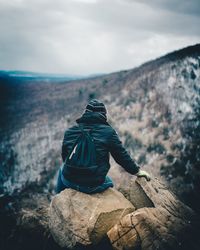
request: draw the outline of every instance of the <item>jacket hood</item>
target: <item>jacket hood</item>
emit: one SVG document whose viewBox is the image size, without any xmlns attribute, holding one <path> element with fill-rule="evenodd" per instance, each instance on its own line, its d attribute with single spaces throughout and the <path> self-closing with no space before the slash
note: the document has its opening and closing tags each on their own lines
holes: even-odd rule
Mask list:
<svg viewBox="0 0 200 250">
<path fill-rule="evenodd" d="M 81 117 L 76 120 L 77 123 L 79 124 L 79 123 L 96 124 L 104 124 L 109 125 L 107 121 L 107 120 L 106 116 L 105 116 L 98 112 L 90 112 L 86 111 Z"/>
</svg>

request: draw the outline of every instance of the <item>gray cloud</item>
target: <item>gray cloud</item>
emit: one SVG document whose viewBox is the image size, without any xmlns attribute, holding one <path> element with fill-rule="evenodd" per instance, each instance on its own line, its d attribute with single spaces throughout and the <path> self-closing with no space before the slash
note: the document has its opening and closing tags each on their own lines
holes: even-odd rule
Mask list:
<svg viewBox="0 0 200 250">
<path fill-rule="evenodd" d="M 200 21 L 198 1 L 190 1 L 190 6 L 186 0 L 154 0 L 150 1 L 138 0 L 134 1 L 128 0 L 52 0 L 0 0 L 0 69 L 17 69 L 33 71 L 57 73 L 82 74 L 89 74 L 101 72 L 109 72 L 127 68 L 132 68 L 144 62 L 176 49 L 196 43 L 200 41 L 200 31 L 199 27 Z"/>
<path fill-rule="evenodd" d="M 200 4 L 199 0 L 194 0 L 190 1 L 184 0 L 183 1 L 177 0 L 153 0 L 149 1 L 145 0 L 126 0 L 130 3 L 138 2 L 146 4 L 150 6 L 150 7 L 157 8 L 163 10 L 163 9 L 168 10 L 173 12 L 182 13 L 190 15 L 195 15 L 199 16 L 200 14 Z"/>
</svg>

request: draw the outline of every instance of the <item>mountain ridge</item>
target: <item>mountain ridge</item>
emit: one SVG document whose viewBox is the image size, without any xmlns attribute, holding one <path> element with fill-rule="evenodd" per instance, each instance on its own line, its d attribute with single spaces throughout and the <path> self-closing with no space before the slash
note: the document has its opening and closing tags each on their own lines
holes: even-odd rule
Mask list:
<svg viewBox="0 0 200 250">
<path fill-rule="evenodd" d="M 200 44 L 194 44 L 196 45 L 192 45 L 182 48 L 183 49 L 178 49 L 172 52 L 167 53 L 164 55 L 148 61 L 141 64 L 133 68 L 123 69 L 118 71 L 114 71 L 109 73 L 95 73 L 87 75 L 78 75 L 59 73 L 48 73 L 36 72 L 20 70 L 0 70 L 0 78 L 1 76 L 14 77 L 30 77 L 34 78 L 35 77 L 40 79 L 51 78 L 56 79 L 56 78 L 60 79 L 75 80 L 93 78 L 101 77 L 106 75 L 115 74 L 121 72 L 134 71 L 141 68 L 146 67 L 155 63 L 156 64 L 161 64 L 166 62 L 166 60 L 171 61 L 179 59 L 182 59 L 186 55 L 188 56 L 198 54 L 200 51 Z"/>
</svg>

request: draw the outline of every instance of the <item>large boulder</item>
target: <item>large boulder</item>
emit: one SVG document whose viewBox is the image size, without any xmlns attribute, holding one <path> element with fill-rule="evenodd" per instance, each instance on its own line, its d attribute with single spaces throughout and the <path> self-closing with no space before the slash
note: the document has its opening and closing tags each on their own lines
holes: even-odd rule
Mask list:
<svg viewBox="0 0 200 250">
<path fill-rule="evenodd" d="M 71 249 L 78 245 L 91 245 L 98 244 L 104 237 L 108 231 L 126 215 L 136 210 L 135 207 L 119 192 L 111 187 L 102 193 L 101 193 L 89 195 L 72 189 L 66 189 L 54 197 L 50 205 L 49 220 L 49 227 L 55 241 L 62 247 L 66 247 Z"/>
<path fill-rule="evenodd" d="M 173 194 L 168 190 L 166 186 L 155 178 L 148 182 L 143 178 L 138 179 L 132 181 L 130 190 L 126 194 L 127 198 L 133 203 L 137 210 L 127 215 L 121 219 L 119 223 L 114 226 L 107 234 L 114 250 L 132 250 L 137 249 L 146 250 L 163 249 L 161 250 L 190 249 L 199 249 L 200 244 L 198 235 L 199 231 L 199 219 L 191 209 L 184 204 Z"/>
</svg>

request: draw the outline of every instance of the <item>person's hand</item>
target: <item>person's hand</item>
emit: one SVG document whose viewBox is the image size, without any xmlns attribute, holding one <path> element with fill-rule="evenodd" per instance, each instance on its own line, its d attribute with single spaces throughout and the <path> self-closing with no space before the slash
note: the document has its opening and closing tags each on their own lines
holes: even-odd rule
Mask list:
<svg viewBox="0 0 200 250">
<path fill-rule="evenodd" d="M 145 171 L 143 170 L 139 170 L 139 172 L 135 175 L 138 177 L 145 177 L 147 181 L 150 181 L 151 179 L 150 175 Z"/>
</svg>

